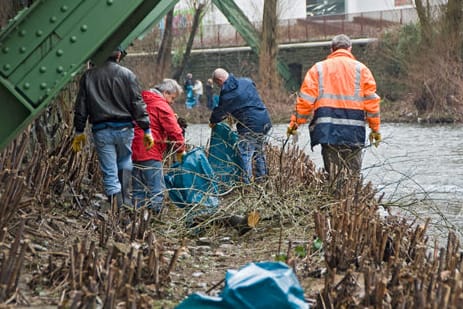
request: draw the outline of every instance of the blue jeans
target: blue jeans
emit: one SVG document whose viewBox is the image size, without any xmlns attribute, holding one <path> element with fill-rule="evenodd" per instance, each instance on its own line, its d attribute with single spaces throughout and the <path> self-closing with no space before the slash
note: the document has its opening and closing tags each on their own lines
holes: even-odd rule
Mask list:
<svg viewBox="0 0 463 309">
<path fill-rule="evenodd" d="M 253 162 L 255 167 L 255 171 L 254 175 L 256 181 L 261 181 L 267 174 L 266 161 L 264 152 L 263 147 L 265 140 L 265 135 L 261 134 L 249 134 L 240 135 L 240 139 L 238 143 L 238 147 L 244 166 L 245 171 L 244 180 L 245 183 L 249 183 L 253 178 Z"/>
<path fill-rule="evenodd" d="M 135 162 L 132 172 L 132 180 L 133 192 L 132 196 L 134 203 L 137 207 L 147 206 L 149 208 L 153 208 L 155 212 L 160 212 L 162 208 L 163 198 L 165 187 L 163 172 L 163 165 L 161 161 L 151 160 L 146 161 Z"/>
<path fill-rule="evenodd" d="M 132 170 L 132 161 L 131 159 L 132 151 L 131 147 L 134 136 L 134 128 L 121 128 L 117 129 L 113 128 L 107 128 L 92 132 L 100 166 L 103 176 L 105 194 L 108 196 L 121 192 L 121 185 L 118 176 L 118 170 Z"/>
</svg>

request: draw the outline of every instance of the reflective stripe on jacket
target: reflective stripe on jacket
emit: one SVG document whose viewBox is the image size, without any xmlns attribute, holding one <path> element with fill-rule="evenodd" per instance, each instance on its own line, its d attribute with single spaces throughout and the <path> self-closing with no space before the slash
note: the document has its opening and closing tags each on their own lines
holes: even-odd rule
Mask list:
<svg viewBox="0 0 463 309">
<path fill-rule="evenodd" d="M 303 124 L 307 122 L 311 113 L 315 112 L 310 125 L 311 145 L 324 144 L 361 146 L 365 145 L 365 120 L 373 131 L 379 131 L 380 125 L 380 98 L 376 93 L 376 83 L 370 70 L 360 62 L 348 51 L 344 49 L 339 49 L 328 56 L 326 60 L 317 63 L 308 71 L 301 86 L 296 105 L 296 110 L 291 119 L 291 124 Z"/>
</svg>

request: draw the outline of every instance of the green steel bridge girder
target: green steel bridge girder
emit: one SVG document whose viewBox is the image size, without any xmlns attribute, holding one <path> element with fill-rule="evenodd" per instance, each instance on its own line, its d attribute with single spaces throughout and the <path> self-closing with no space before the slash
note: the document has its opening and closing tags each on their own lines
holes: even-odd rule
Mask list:
<svg viewBox="0 0 463 309">
<path fill-rule="evenodd" d="M 138 26 L 149 19 L 158 20 L 179 1 L 177 0 L 36 0 L 32 6 L 20 12 L 0 33 L 0 111 L 0 149 L 2 149 L 32 121 L 76 74 L 83 69 L 87 60 L 91 59 L 97 64 L 103 62 L 112 50 L 131 36 L 135 36 L 144 27 Z"/>
<path fill-rule="evenodd" d="M 246 42 L 257 55 L 259 55 L 260 45 L 260 35 L 248 18 L 234 1 L 235 0 L 212 0 L 213 4 L 221 11 L 230 23 L 240 34 Z M 288 67 L 283 61 L 277 59 L 277 69 L 284 82 L 287 89 L 296 90 L 299 85 L 297 84 Z"/>
<path fill-rule="evenodd" d="M 157 6 L 148 14 L 130 34 L 120 45 L 125 49 L 136 39 L 143 35 L 147 32 L 151 30 L 155 24 L 159 23 L 164 16 L 171 10 L 175 7 L 179 0 L 161 0 Z"/>
<path fill-rule="evenodd" d="M 90 59 L 97 64 L 102 63 L 116 46 L 128 47 L 133 40 L 159 21 L 179 0 L 36 0 L 32 6 L 20 12 L 0 33 L 0 116 L 0 150 L 4 148 L 9 142 L 30 124 L 51 101 L 85 66 L 86 61 Z M 259 54 L 259 34 L 233 0 L 211 0 L 220 9 L 255 52 Z M 289 88 L 294 86 L 289 69 L 283 62 L 278 61 L 277 68 Z"/>
</svg>

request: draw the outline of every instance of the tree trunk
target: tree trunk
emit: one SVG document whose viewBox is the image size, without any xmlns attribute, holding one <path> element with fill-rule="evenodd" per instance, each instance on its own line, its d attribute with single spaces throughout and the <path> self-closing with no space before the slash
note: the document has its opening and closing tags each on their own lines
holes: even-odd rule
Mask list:
<svg viewBox="0 0 463 309">
<path fill-rule="evenodd" d="M 415 3 L 416 9 L 421 27 L 421 37 L 424 44 L 428 44 L 433 41 L 432 40 L 433 35 L 432 22 L 432 18 L 429 12 L 429 4 L 427 0 L 426 3 L 426 7 L 423 3 L 423 0 L 415 0 Z"/>
<path fill-rule="evenodd" d="M 461 53 L 463 38 L 461 33 L 463 21 L 463 2 L 460 0 L 449 0 L 446 7 L 444 24 L 444 28 L 442 34 L 448 35 L 447 39 L 449 43 L 448 49 L 451 57 L 458 57 Z"/>
<path fill-rule="evenodd" d="M 162 80 L 166 76 L 170 76 L 171 58 L 172 44 L 173 38 L 172 34 L 173 22 L 173 16 L 174 10 L 172 9 L 166 15 L 164 31 L 161 44 L 158 53 L 156 60 L 157 67 L 156 80 Z"/>
<path fill-rule="evenodd" d="M 195 12 L 194 16 L 191 30 L 190 34 L 182 59 L 181 63 L 173 75 L 173 79 L 178 81 L 182 75 L 188 63 L 190 56 L 195 36 L 201 20 L 204 9 L 206 5 L 205 3 L 198 3 L 195 7 Z"/>
<path fill-rule="evenodd" d="M 278 0 L 265 0 L 264 5 L 262 27 L 259 58 L 259 78 L 262 89 L 278 89 L 280 85 L 279 78 L 277 72 L 277 54 L 278 50 L 277 35 L 277 26 L 278 22 L 277 13 L 277 8 Z"/>
</svg>

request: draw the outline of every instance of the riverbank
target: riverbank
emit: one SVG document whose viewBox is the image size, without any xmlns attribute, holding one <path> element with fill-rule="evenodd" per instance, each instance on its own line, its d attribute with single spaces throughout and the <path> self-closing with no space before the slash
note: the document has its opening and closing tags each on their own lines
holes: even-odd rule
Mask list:
<svg viewBox="0 0 463 309">
<path fill-rule="evenodd" d="M 381 106 L 381 120 L 384 124 L 385 122 L 394 123 L 416 123 L 443 124 L 456 123 L 460 122 L 458 114 L 451 115 L 443 112 L 439 113 L 424 115 L 420 115 L 412 103 L 406 101 L 398 102 L 382 101 Z M 288 123 L 294 108 L 295 96 L 280 96 L 280 98 L 273 98 L 264 100 L 271 116 L 273 123 Z M 172 105 L 178 116 L 186 119 L 189 124 L 201 124 L 208 123 L 211 111 L 207 109 L 204 102 L 192 109 L 187 109 L 181 100 Z"/>
<path fill-rule="evenodd" d="M 279 147 L 268 148 L 268 162 L 271 176 L 265 184 L 256 184 L 245 188 L 237 185 L 231 193 L 221 198 L 219 211 L 192 228 L 184 225 L 185 211 L 169 203 L 159 217 L 143 210 L 114 212 L 98 193 L 99 178 L 78 189 L 67 183 L 62 194 L 46 205 L 34 200 L 23 200 L 20 211 L 23 215 L 5 234 L 1 234 L 3 258 L 0 264 L 0 272 L 6 274 L 1 280 L 7 287 L 2 303 L 26 306 L 55 306 L 66 308 L 107 304 L 108 308 L 129 307 L 173 308 L 186 297 L 195 292 L 217 296 L 223 287 L 222 281 L 227 271 L 236 269 L 250 262 L 267 261 L 283 261 L 292 267 L 303 288 L 306 300 L 317 308 L 348 307 L 421 308 L 423 304 L 437 303 L 456 308 L 461 306 L 460 270 L 463 266 L 457 238 L 450 232 L 447 246 L 430 242 L 427 233 L 429 221 L 411 223 L 398 216 L 381 217 L 378 210 L 381 201 L 372 185 L 357 183 L 347 179 L 342 190 L 336 192 L 306 154 L 296 147 L 289 147 L 282 153 Z M 231 214 L 248 216 L 254 214 L 244 233 L 242 228 L 223 224 L 223 218 Z M 62 156 L 60 164 L 67 166 L 72 157 Z M 426 253 L 434 247 L 434 255 Z"/>
<path fill-rule="evenodd" d="M 381 217 L 377 211 L 383 200 L 371 183 L 346 183 L 345 190 L 334 196 L 332 187 L 304 150 L 288 144 L 284 151 L 278 145 L 268 149 L 268 162 L 271 176 L 265 184 L 243 188 L 238 184 L 231 193 L 220 198 L 220 211 L 202 223 L 200 230 L 185 227 L 185 210 L 168 203 L 160 216 L 140 211 L 113 212 L 108 206 L 105 197 L 101 195 L 101 179 L 92 148 L 89 144 L 83 153 L 75 154 L 70 150 L 71 134 L 51 154 L 43 153 L 34 148 L 34 156 L 25 158 L 30 140 L 23 139 L 6 151 L 0 162 L 6 168 L 0 172 L 3 185 L 0 197 L 0 209 L 7 219 L 5 229 L 0 230 L 1 249 L 0 268 L 2 286 L 6 286 L 0 302 L 11 305 L 68 307 L 107 303 L 110 308 L 134 306 L 139 307 L 172 308 L 193 292 L 217 295 L 223 286 L 221 282 L 228 270 L 236 269 L 250 262 L 280 260 L 292 266 L 310 303 L 323 307 L 330 303 L 332 307 L 421 307 L 422 303 L 438 303 L 458 307 L 461 294 L 459 271 L 462 267 L 458 241 L 453 233 L 448 234 L 448 243 L 431 242 L 428 232 L 430 221 L 410 222 L 399 216 Z M 261 220 L 243 230 L 224 224 L 222 218 L 231 214 L 246 215 L 256 212 Z M 183 111 L 207 124 L 209 114 L 204 107 Z M 405 134 L 404 138 L 425 138 L 424 134 L 413 135 Z"/>
</svg>

